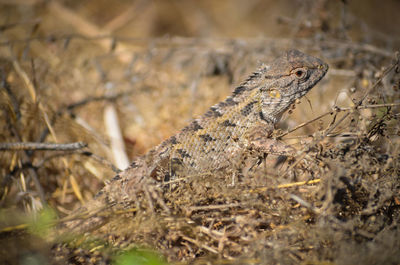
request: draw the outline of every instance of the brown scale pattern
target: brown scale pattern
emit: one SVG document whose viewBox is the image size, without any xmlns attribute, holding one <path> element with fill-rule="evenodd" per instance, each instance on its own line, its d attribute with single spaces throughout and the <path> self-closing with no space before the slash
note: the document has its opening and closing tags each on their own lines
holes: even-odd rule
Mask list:
<svg viewBox="0 0 400 265">
<path fill-rule="evenodd" d="M 296 50 L 291 50 L 268 65 L 264 65 L 234 90 L 232 94 L 223 101 L 211 107 L 207 113 L 195 120 L 176 135 L 170 138 L 151 150 L 145 155 L 136 159 L 131 166 L 108 183 L 98 195 L 74 214 L 86 213 L 93 214 L 104 208 L 109 208 L 116 205 L 124 205 L 133 203 L 137 201 L 137 196 L 144 193 L 148 199 L 157 196 L 149 182 L 163 181 L 173 176 L 186 176 L 192 174 L 199 174 L 223 169 L 236 164 L 249 147 L 255 148 L 264 153 L 277 149 L 279 144 L 272 141 L 269 137 L 271 131 L 282 115 L 297 99 L 303 96 L 323 78 L 328 69 L 328 65 L 319 59 L 302 53 Z M 79 225 L 80 229 L 97 227 L 104 222 L 104 218 L 94 216 Z M 253 141 L 252 135 L 257 135 L 257 141 Z"/>
</svg>

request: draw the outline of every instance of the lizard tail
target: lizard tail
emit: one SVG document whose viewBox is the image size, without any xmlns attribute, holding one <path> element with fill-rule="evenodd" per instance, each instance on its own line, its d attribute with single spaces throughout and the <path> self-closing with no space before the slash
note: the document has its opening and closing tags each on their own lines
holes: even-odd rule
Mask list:
<svg viewBox="0 0 400 265">
<path fill-rule="evenodd" d="M 125 208 L 136 201 L 136 194 L 141 191 L 147 174 L 147 167 L 143 158 L 139 157 L 125 170 L 110 180 L 106 182 L 105 186 L 90 200 L 68 216 L 60 220 L 61 226 L 58 230 L 58 235 L 73 234 L 80 234 L 96 230 L 105 225 L 114 212 L 119 207 L 114 207 L 118 204 L 121 208 Z"/>
</svg>

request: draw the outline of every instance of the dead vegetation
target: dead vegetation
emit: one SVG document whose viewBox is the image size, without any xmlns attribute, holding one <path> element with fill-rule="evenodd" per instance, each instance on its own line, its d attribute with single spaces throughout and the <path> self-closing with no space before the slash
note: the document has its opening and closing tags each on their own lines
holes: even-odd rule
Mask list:
<svg viewBox="0 0 400 265">
<path fill-rule="evenodd" d="M 336 6 L 326 1 L 305 1 L 293 20 L 289 19 L 292 10 L 279 17 L 280 28 L 291 39 L 269 38 L 249 38 L 262 28 L 260 8 L 265 8 L 265 1 L 252 1 L 252 8 L 242 10 L 244 21 L 236 32 L 230 28 L 224 36 L 221 32 L 228 27 L 220 18 L 208 27 L 202 15 L 217 12 L 218 4 L 188 1 L 169 12 L 159 11 L 179 2 L 171 0 L 148 6 L 145 1 L 122 2 L 112 8 L 101 1 L 96 5 L 88 0 L 82 7 L 75 3 L 33 1 L 4 5 L 0 39 L 0 184 L 0 263 L 17 264 L 29 261 L 52 264 L 106 264 L 114 261 L 116 256 L 133 251 L 148 259 L 145 249 L 152 249 L 171 263 L 296 264 L 398 264 L 400 244 L 400 137 L 399 114 L 400 96 L 399 54 L 394 52 L 399 46 L 399 39 L 373 30 L 360 22 L 345 4 Z M 242 173 L 235 167 L 228 172 L 206 172 L 199 176 L 188 176 L 162 187 L 164 200 L 172 212 L 168 215 L 160 209 L 150 213 L 145 207 L 101 213 L 111 216 L 108 224 L 83 235 L 51 241 L 49 235 L 59 221 L 94 195 L 117 170 L 112 141 L 107 133 L 105 110 L 111 107 L 116 113 L 129 160 L 162 141 L 229 94 L 230 89 L 261 62 L 267 62 L 288 48 L 295 48 L 322 58 L 330 64 L 329 73 L 322 82 L 283 119 L 274 135 L 298 149 L 298 155 L 272 168 L 278 157 L 268 156 L 257 166 Z M 158 37 L 163 26 L 174 33 L 190 37 Z M 210 29 L 209 38 L 200 38 L 199 28 Z M 186 21 L 184 30 L 176 26 L 179 21 Z M 252 34 L 242 34 L 246 27 L 252 27 Z M 195 12 L 190 21 L 184 12 Z M 340 12 L 343 16 L 338 21 L 335 15 Z M 254 19 L 247 18 L 253 11 Z"/>
</svg>

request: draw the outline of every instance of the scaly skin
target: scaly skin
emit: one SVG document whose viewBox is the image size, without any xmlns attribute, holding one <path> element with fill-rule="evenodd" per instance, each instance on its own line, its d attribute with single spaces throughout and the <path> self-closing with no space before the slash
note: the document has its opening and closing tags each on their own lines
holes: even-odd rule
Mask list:
<svg viewBox="0 0 400 265">
<path fill-rule="evenodd" d="M 97 214 L 106 208 L 124 207 L 137 202 L 139 197 L 145 197 L 148 201 L 150 208 L 154 209 L 153 198 L 167 211 L 169 210 L 163 203 L 156 190 L 154 183 L 167 181 L 178 176 L 184 176 L 222 170 L 237 164 L 245 152 L 251 148 L 266 153 L 280 153 L 280 144 L 270 138 L 272 131 L 284 112 L 298 99 L 302 97 L 323 78 L 328 69 L 328 65 L 319 59 L 302 53 L 296 50 L 291 50 L 268 65 L 264 65 L 250 76 L 223 101 L 213 106 L 202 116 L 191 123 L 177 134 L 168 139 L 142 156 L 134 160 L 129 168 L 113 178 L 92 200 L 76 211 L 75 216 L 86 214 L 91 216 L 80 222 L 73 222 L 68 225 L 83 231 L 96 228 L 105 223 L 106 217 Z"/>
</svg>

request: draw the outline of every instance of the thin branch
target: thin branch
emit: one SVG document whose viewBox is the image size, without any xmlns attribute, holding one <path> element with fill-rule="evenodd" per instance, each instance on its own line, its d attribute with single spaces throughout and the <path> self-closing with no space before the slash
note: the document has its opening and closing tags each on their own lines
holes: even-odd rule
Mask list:
<svg viewBox="0 0 400 265">
<path fill-rule="evenodd" d="M 330 110 L 308 121 L 298 125 L 291 129 L 277 136 L 276 135 L 276 139 L 279 139 L 294 131 L 318 120 L 319 120 L 324 117 L 328 115 L 332 115 L 335 111 L 336 110 Z"/>
<path fill-rule="evenodd" d="M 378 104 L 366 105 L 362 105 L 355 107 L 338 107 L 339 112 L 340 111 L 344 111 L 357 109 L 361 109 L 378 108 L 389 107 L 400 106 L 400 103 L 386 103 L 384 104 Z"/>
<path fill-rule="evenodd" d="M 84 148 L 88 146 L 86 143 L 80 142 L 70 143 L 64 144 L 48 143 L 26 142 L 18 142 L 14 143 L 0 143 L 0 150 L 16 151 L 23 150 L 44 151 L 42 150 L 57 151 L 67 151 L 76 150 Z"/>
<path fill-rule="evenodd" d="M 133 89 L 132 91 L 123 92 L 114 94 L 110 94 L 94 97 L 88 97 L 79 101 L 78 101 L 60 109 L 61 110 L 57 111 L 57 114 L 61 114 L 62 112 L 66 110 L 70 111 L 74 109 L 85 105 L 92 102 L 105 101 L 113 101 L 124 96 L 129 95 L 133 93 Z"/>
<path fill-rule="evenodd" d="M 294 194 L 290 194 L 289 196 L 290 198 L 298 203 L 304 207 L 308 209 L 314 213 L 318 214 L 320 213 L 319 209 L 313 206 L 309 203 L 298 196 Z"/>
<path fill-rule="evenodd" d="M 88 151 L 84 151 L 80 150 L 79 153 L 81 153 L 81 154 L 89 157 L 100 163 L 109 168 L 117 174 L 122 172 L 122 171 L 109 161 L 106 159 L 100 156 L 94 154 Z"/>
<path fill-rule="evenodd" d="M 66 112 L 70 112 L 75 109 L 83 106 L 92 102 L 107 101 L 113 101 L 118 99 L 126 95 L 128 95 L 132 94 L 133 90 L 130 90 L 130 91 L 113 94 L 94 97 L 88 97 L 76 102 L 60 108 L 52 118 L 51 120 L 51 124 L 54 124 L 55 120 L 64 113 Z M 47 136 L 50 130 L 46 127 L 40 134 L 39 138 L 37 140 L 38 142 L 42 142 Z"/>
<path fill-rule="evenodd" d="M 218 250 L 217 250 L 214 248 L 205 244 L 204 244 L 197 240 L 184 235 L 181 235 L 182 239 L 194 244 L 195 245 L 200 248 L 202 248 L 210 252 L 215 254 L 219 254 Z"/>
<path fill-rule="evenodd" d="M 231 204 L 213 205 L 209 205 L 193 206 L 189 207 L 189 210 L 192 211 L 199 211 L 203 210 L 207 211 L 214 210 L 219 210 L 229 208 L 242 207 L 245 205 L 241 203 L 231 203 Z"/>
<path fill-rule="evenodd" d="M 55 158 L 61 157 L 69 155 L 73 155 L 76 154 L 85 156 L 90 158 L 101 164 L 105 167 L 109 168 L 114 172 L 117 174 L 121 172 L 122 171 L 115 166 L 109 161 L 103 157 L 96 155 L 89 151 L 83 150 L 67 150 L 67 152 L 59 153 L 53 153 L 49 156 L 45 157 L 34 165 L 35 168 L 39 168 L 43 166 L 43 164 Z"/>
<path fill-rule="evenodd" d="M 324 132 L 320 137 L 316 138 L 304 148 L 302 152 L 296 158 L 296 162 L 291 165 L 285 172 L 281 175 L 284 176 L 300 163 L 305 156 L 310 147 L 320 142 L 336 128 L 350 115 L 351 111 L 348 111 L 342 116 L 340 120 L 335 123 L 330 125 Z M 362 97 L 358 100 L 353 108 L 356 109 L 362 106 L 362 104 L 367 97 L 381 82 L 385 76 L 399 65 L 400 57 L 398 52 L 396 52 L 395 57 L 395 61 L 383 71 L 381 75 L 376 81 L 365 93 Z M 335 112 L 340 112 L 340 108 L 334 106 Z"/>
<path fill-rule="evenodd" d="M 198 38 L 176 37 L 171 38 L 167 37 L 153 38 L 123 37 L 119 36 L 118 37 L 108 34 L 99 34 L 94 36 L 90 36 L 77 33 L 79 34 L 69 34 L 45 36 L 37 36 L 26 38 L 9 40 L 0 42 L 0 46 L 7 46 L 20 43 L 25 43 L 29 41 L 45 41 L 49 39 L 50 36 L 53 41 L 69 42 L 74 39 L 89 41 L 102 41 L 107 40 L 117 42 L 129 42 L 130 45 L 145 46 L 150 42 L 153 44 L 154 48 L 175 46 L 184 47 L 203 46 L 211 42 L 220 41 L 228 43 L 237 43 L 235 42 L 245 43 L 249 45 L 253 45 L 262 42 L 272 42 L 279 43 L 298 42 L 307 45 L 316 45 L 315 39 L 301 38 L 290 39 L 282 38 L 266 38 L 253 40 L 249 39 L 245 40 L 244 39 L 220 38 Z M 333 47 L 336 49 L 341 48 L 349 48 L 358 51 L 364 51 L 379 55 L 387 58 L 391 57 L 393 53 L 389 51 L 369 44 L 361 43 L 357 43 L 330 38 L 319 42 L 320 45 L 329 47 Z"/>
<path fill-rule="evenodd" d="M 386 104 L 381 104 L 363 105 L 351 107 L 336 107 L 338 106 L 333 107 L 333 109 L 322 114 L 306 122 L 300 124 L 296 126 L 277 136 L 276 135 L 276 139 L 279 139 L 287 135 L 292 132 L 297 130 L 309 124 L 319 120 L 325 116 L 334 114 L 336 112 L 345 111 L 349 111 L 361 109 L 367 109 L 378 108 L 389 107 L 400 106 L 400 103 L 384 103 Z"/>
<path fill-rule="evenodd" d="M 0 72 L 1 78 L 0 88 L 4 88 L 8 95 L 13 110 L 15 114 L 15 118 L 18 120 L 20 119 L 22 115 L 21 116 L 20 106 L 18 101 L 15 95 L 11 89 L 10 85 L 7 81 L 6 78 L 6 74 L 3 68 L 0 68 Z"/>
</svg>

